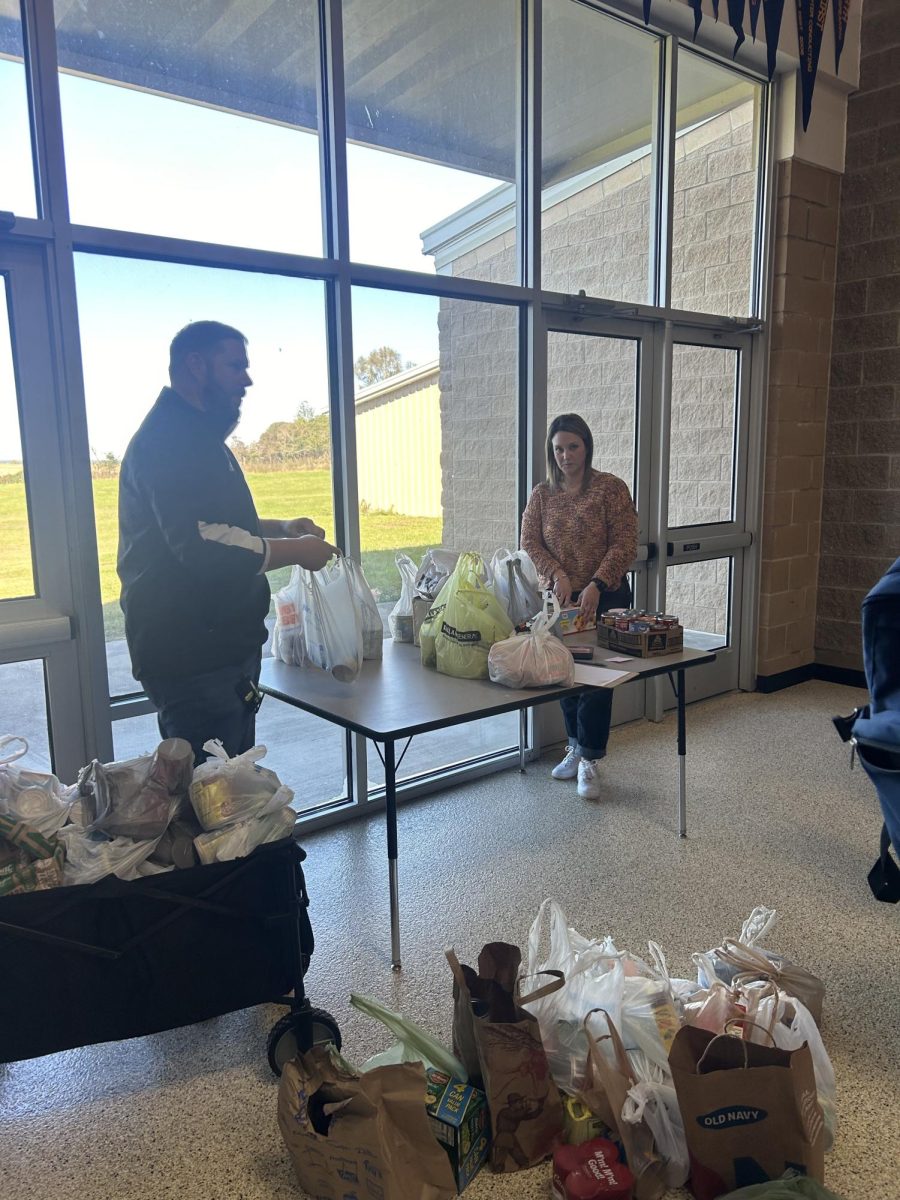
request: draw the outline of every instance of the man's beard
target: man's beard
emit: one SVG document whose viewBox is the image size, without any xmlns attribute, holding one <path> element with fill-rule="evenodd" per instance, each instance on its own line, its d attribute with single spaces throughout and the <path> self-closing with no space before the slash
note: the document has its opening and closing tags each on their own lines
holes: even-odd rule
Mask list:
<svg viewBox="0 0 900 1200">
<path fill-rule="evenodd" d="M 224 442 L 234 431 L 239 423 L 241 414 L 239 400 L 236 402 L 219 394 L 213 395 L 206 393 L 206 411 L 209 419 L 221 437 Z"/>
</svg>

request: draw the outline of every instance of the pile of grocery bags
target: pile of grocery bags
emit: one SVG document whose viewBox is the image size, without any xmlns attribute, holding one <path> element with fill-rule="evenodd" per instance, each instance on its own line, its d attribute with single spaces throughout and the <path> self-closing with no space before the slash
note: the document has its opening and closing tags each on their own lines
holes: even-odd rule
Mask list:
<svg viewBox="0 0 900 1200">
<path fill-rule="evenodd" d="M 286 1065 L 279 1090 L 279 1124 L 302 1188 L 319 1197 L 340 1200 L 348 1193 L 394 1200 L 438 1200 L 458 1194 L 485 1162 L 496 1172 L 516 1172 L 546 1163 L 548 1192 L 560 1200 L 658 1200 L 667 1189 L 688 1185 L 696 1199 L 830 1200 L 823 1183 L 824 1157 L 835 1135 L 835 1080 L 819 1029 L 825 988 L 820 978 L 768 948 L 775 913 L 762 907 L 753 910 L 738 936 L 692 956 L 698 972 L 693 979 L 671 977 L 659 945 L 650 941 L 645 959 L 618 947 L 611 937 L 589 938 L 572 929 L 558 903 L 547 899 L 534 920 L 524 954 L 514 944 L 485 944 L 472 967 L 447 950 L 452 982 L 452 1051 L 418 1026 L 372 1000 L 354 996 L 351 1003 L 392 1029 L 393 1046 L 356 1069 L 332 1048 L 317 1047 Z"/>
<path fill-rule="evenodd" d="M 217 740 L 205 743 L 208 760 L 195 768 L 191 744 L 179 738 L 164 739 L 153 752 L 133 759 L 103 764 L 95 760 L 81 770 L 75 785 L 63 785 L 55 775 L 26 769 L 18 762 L 29 750 L 26 739 L 7 734 L 0 738 L 0 897 L 68 885 L 91 884 L 112 874 L 123 880 L 247 856 L 256 847 L 288 836 L 294 827 L 293 792 L 271 771 L 259 764 L 267 749 L 260 745 L 232 759 Z"/>
</svg>

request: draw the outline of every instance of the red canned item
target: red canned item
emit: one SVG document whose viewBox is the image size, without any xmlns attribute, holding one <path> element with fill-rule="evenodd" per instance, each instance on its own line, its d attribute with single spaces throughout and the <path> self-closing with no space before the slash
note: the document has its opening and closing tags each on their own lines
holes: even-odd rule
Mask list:
<svg viewBox="0 0 900 1200">
<path fill-rule="evenodd" d="M 615 621 L 615 629 L 621 631 L 628 631 L 630 622 L 628 618 L 623 616 L 624 617 L 617 617 Z"/>
<path fill-rule="evenodd" d="M 617 1147 L 606 1138 L 596 1138 L 581 1145 L 560 1147 L 554 1152 L 552 1186 L 553 1194 L 563 1200 L 630 1200 L 633 1193 L 634 1179 L 628 1167 L 620 1161 Z"/>
<path fill-rule="evenodd" d="M 679 619 L 677 616 L 669 614 L 662 614 L 659 619 L 661 624 L 666 628 L 673 628 L 677 627 L 679 623 Z"/>
<path fill-rule="evenodd" d="M 564 1193 L 566 1200 L 631 1200 L 633 1193 L 634 1179 L 628 1167 L 618 1161 L 608 1162 L 595 1158 L 590 1160 L 566 1180 Z"/>
</svg>

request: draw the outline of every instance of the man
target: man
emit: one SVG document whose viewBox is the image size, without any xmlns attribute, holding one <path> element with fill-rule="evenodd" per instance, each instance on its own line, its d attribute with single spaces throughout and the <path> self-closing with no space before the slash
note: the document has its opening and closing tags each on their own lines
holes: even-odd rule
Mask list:
<svg viewBox="0 0 900 1200">
<path fill-rule="evenodd" d="M 232 757 L 254 745 L 261 649 L 271 594 L 265 572 L 292 564 L 319 571 L 336 551 L 311 519 L 260 520 L 240 467 L 225 441 L 239 422 L 242 399 L 251 384 L 245 338 L 238 330 L 214 321 L 197 321 L 183 328 L 170 343 L 170 387 L 164 389 L 128 446 L 120 469 L 118 573 L 122 583 L 121 601 L 133 672 L 158 711 L 161 737 L 182 737 L 192 744 L 197 762 L 204 760 L 203 742 L 218 737 Z"/>
</svg>

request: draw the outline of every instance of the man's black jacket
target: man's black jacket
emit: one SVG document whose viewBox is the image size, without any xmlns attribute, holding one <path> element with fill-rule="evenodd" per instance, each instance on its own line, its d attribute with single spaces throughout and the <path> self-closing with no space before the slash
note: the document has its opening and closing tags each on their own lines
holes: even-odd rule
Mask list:
<svg viewBox="0 0 900 1200">
<path fill-rule="evenodd" d="M 135 678 L 180 678 L 243 662 L 257 650 L 266 637 L 264 622 L 271 595 L 266 577 L 260 573 L 265 552 L 254 502 L 238 463 L 209 417 L 166 387 L 129 444 L 120 471 L 118 573 L 122 583 L 121 603 Z"/>
</svg>

